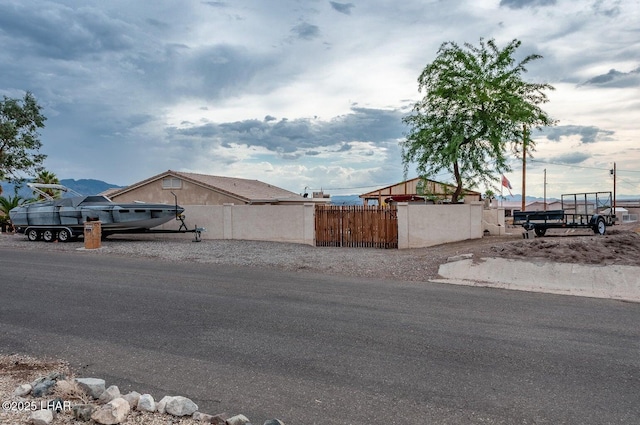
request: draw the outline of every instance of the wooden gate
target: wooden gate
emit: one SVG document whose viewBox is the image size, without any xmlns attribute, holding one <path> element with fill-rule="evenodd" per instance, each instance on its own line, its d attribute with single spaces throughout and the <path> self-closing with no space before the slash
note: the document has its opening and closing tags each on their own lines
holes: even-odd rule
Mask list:
<svg viewBox="0 0 640 425">
<path fill-rule="evenodd" d="M 315 212 L 315 228 L 316 246 L 357 247 L 398 248 L 398 232 L 397 209 L 388 207 L 370 206 L 335 206 L 317 205 Z"/>
</svg>

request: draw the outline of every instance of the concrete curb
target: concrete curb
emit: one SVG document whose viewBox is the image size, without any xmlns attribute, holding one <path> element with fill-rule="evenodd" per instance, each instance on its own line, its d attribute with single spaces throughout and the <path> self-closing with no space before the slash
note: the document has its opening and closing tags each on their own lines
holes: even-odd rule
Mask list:
<svg viewBox="0 0 640 425">
<path fill-rule="evenodd" d="M 479 260 L 467 259 L 442 264 L 439 269 L 439 274 L 442 278 L 431 280 L 434 282 L 485 287 L 491 287 L 527 291 L 612 299 L 640 302 L 640 267 L 632 266 L 610 265 L 602 266 L 547 262 L 543 261 L 526 261 L 496 258 L 483 258 Z"/>
</svg>

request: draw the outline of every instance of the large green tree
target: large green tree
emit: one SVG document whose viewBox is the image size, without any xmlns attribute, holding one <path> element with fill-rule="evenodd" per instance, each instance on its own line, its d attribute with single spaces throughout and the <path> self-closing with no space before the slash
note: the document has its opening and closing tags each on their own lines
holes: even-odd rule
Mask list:
<svg viewBox="0 0 640 425">
<path fill-rule="evenodd" d="M 22 99 L 15 99 L 4 96 L 0 104 L 0 180 L 14 180 L 20 178 L 19 173 L 34 175 L 42 170 L 42 164 L 46 156 L 38 152 L 42 145 L 38 130 L 44 127 L 45 117 L 41 114 L 41 109 L 32 93 L 27 92 Z"/>
<path fill-rule="evenodd" d="M 411 113 L 402 120 L 410 128 L 405 141 L 401 142 L 402 158 L 406 173 L 410 164 L 415 163 L 418 171 L 424 178 L 446 171 L 451 173 L 455 179 L 456 189 L 452 196 L 452 201 L 457 202 L 465 184 L 472 187 L 482 182 L 491 187 L 496 175 L 510 169 L 507 160 L 509 151 L 516 153 L 522 152 L 522 144 L 526 143 L 527 149 L 532 150 L 535 144 L 529 138 L 529 128 L 553 125 L 554 121 L 538 106 L 549 101 L 544 91 L 553 89 L 551 85 L 526 82 L 522 77 L 528 63 L 542 57 L 534 53 L 517 62 L 514 56 L 521 42 L 515 39 L 502 49 L 498 47 L 493 39 L 485 41 L 481 38 L 479 47 L 466 43 L 463 48 L 452 42 L 442 44 L 434 61 L 425 67 L 418 79 L 419 91 L 425 95 L 420 101 L 416 102 Z"/>
</svg>

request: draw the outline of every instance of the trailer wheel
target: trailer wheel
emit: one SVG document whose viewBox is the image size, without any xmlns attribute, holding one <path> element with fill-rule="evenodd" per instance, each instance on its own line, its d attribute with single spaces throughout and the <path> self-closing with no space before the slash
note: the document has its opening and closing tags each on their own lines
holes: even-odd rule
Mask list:
<svg viewBox="0 0 640 425">
<path fill-rule="evenodd" d="M 606 225 L 605 220 L 601 217 L 599 218 L 598 218 L 593 230 L 594 230 L 595 235 L 596 234 L 604 235 L 606 232 Z"/>
<path fill-rule="evenodd" d="M 40 234 L 37 229 L 29 229 L 27 233 L 27 237 L 29 241 L 37 241 L 39 238 L 40 240 Z"/>
<path fill-rule="evenodd" d="M 42 237 L 45 242 L 51 242 L 54 240 L 55 236 L 53 231 L 49 229 L 43 230 Z"/>
<path fill-rule="evenodd" d="M 534 229 L 536 236 L 541 237 L 543 237 L 546 233 L 547 228 L 541 227 L 536 226 Z"/>
<path fill-rule="evenodd" d="M 69 231 L 66 229 L 61 229 L 58 234 L 58 240 L 61 242 L 67 242 L 71 239 L 71 235 Z"/>
</svg>

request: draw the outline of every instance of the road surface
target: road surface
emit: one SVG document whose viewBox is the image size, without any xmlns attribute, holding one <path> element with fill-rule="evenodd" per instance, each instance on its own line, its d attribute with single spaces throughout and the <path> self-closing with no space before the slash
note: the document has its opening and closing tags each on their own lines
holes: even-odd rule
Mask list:
<svg viewBox="0 0 640 425">
<path fill-rule="evenodd" d="M 66 359 L 77 369 L 80 376 L 105 378 L 108 385 L 117 384 L 123 393 L 132 390 L 151 393 L 157 400 L 166 394 L 191 397 L 204 413 L 244 414 L 257 424 L 276 416 L 288 424 L 570 424 L 638 423 L 640 416 L 640 304 L 615 301 L 433 284 L 359 279 L 311 274 L 113 256 L 84 252 L 52 252 L 0 249 L 0 351 Z"/>
</svg>

